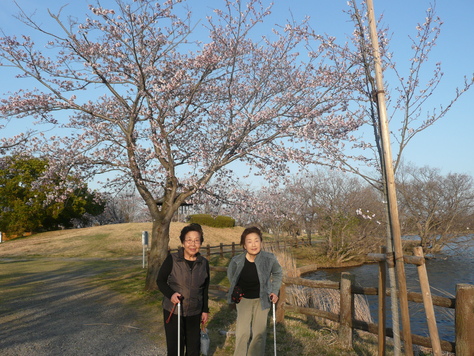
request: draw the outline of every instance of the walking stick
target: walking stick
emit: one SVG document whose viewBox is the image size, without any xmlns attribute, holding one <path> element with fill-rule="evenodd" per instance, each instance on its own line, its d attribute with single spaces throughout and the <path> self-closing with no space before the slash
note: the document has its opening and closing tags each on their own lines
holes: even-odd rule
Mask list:
<svg viewBox="0 0 474 356">
<path fill-rule="evenodd" d="M 181 308 L 181 304 L 182 303 L 178 302 L 178 320 L 178 352 L 178 356 L 180 356 L 180 326 L 181 320 L 180 316 Z"/>
<path fill-rule="evenodd" d="M 274 355 L 276 356 L 277 354 L 276 337 L 276 318 L 275 307 L 275 303 L 272 303 L 273 317 L 273 322 L 274 340 Z"/>
</svg>

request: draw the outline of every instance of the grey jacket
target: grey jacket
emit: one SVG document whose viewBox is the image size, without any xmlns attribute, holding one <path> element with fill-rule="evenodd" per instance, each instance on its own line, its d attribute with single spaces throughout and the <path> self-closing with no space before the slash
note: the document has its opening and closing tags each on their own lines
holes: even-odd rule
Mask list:
<svg viewBox="0 0 474 356">
<path fill-rule="evenodd" d="M 274 254 L 266 251 L 262 251 L 256 256 L 255 263 L 260 284 L 260 298 L 262 310 L 270 308 L 271 304 L 269 298 L 270 293 L 278 294 L 282 281 L 283 274 L 282 269 L 277 259 Z M 238 281 L 245 262 L 246 252 L 232 258 L 227 269 L 227 275 L 230 282 L 230 287 L 227 299 L 228 303 L 232 303 L 231 295 L 234 288 Z"/>
</svg>

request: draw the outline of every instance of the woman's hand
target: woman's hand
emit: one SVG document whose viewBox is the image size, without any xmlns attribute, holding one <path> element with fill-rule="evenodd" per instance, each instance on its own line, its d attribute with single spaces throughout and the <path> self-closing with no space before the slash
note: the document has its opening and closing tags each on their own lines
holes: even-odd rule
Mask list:
<svg viewBox="0 0 474 356">
<path fill-rule="evenodd" d="M 269 296 L 272 303 L 276 304 L 278 300 L 279 299 L 277 295 L 273 293 L 271 293 L 270 296 Z"/>
<path fill-rule="evenodd" d="M 175 292 L 172 296 L 170 300 L 171 300 L 172 303 L 176 304 L 178 303 L 183 299 L 181 294 L 177 292 Z"/>
<path fill-rule="evenodd" d="M 206 324 L 208 320 L 209 313 L 203 312 L 201 315 L 201 322 L 202 324 Z"/>
</svg>

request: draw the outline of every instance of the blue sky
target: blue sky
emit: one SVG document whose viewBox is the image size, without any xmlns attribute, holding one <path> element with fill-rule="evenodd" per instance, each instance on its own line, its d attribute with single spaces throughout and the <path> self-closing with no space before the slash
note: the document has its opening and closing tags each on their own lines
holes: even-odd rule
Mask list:
<svg viewBox="0 0 474 356">
<path fill-rule="evenodd" d="M 404 154 L 404 160 L 420 166 L 426 165 L 439 168 L 445 173 L 452 172 L 474 175 L 474 88 L 464 95 L 443 119 L 417 136 L 410 144 Z M 464 75 L 471 77 L 474 72 L 474 0 L 438 0 L 436 5 L 437 13 L 444 22 L 441 35 L 436 48 L 430 56 L 433 63 L 441 62 L 444 76 L 431 105 L 447 104 L 457 86 L 462 86 Z M 310 15 L 312 27 L 319 33 L 326 33 L 342 38 L 352 32 L 352 25 L 343 11 L 348 9 L 345 0 L 301 0 L 281 1 L 275 0 L 270 24 L 281 22 L 289 17 L 290 10 L 296 20 Z M 403 0 L 373 0 L 376 16 L 384 15 L 383 23 L 388 25 L 393 33 L 391 47 L 401 65 L 408 60 L 409 35 L 416 35 L 415 26 L 424 19 L 425 11 L 430 5 L 430 1 L 420 0 L 415 1 Z M 38 18 L 47 22 L 46 9 L 58 10 L 61 6 L 70 3 L 65 9 L 64 13 L 72 13 L 79 17 L 87 11 L 86 5 L 90 0 L 17 0 L 18 4 L 29 11 L 37 10 Z M 11 16 L 18 12 L 12 0 L 1 0 L 0 26 L 6 33 L 19 35 L 24 32 L 24 26 Z M 220 7 L 224 0 L 192 0 L 187 2 L 191 9 L 195 9 L 195 16 L 202 16 L 213 7 Z M 1 85 L 0 92 L 4 93 L 17 85 L 9 75 L 8 71 L 0 70 Z M 18 126 L 2 132 L 6 134 L 18 130 Z M 104 0 L 103 4 L 111 1 Z M 427 111 L 433 107 L 426 107 Z"/>
</svg>

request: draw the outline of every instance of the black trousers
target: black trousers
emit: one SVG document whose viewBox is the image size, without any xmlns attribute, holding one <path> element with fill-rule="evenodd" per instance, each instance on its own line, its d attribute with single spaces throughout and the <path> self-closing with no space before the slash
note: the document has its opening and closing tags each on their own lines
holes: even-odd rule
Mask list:
<svg viewBox="0 0 474 356">
<path fill-rule="evenodd" d="M 180 339 L 181 346 L 180 356 L 200 356 L 200 332 L 201 314 L 197 314 L 199 315 L 182 317 L 181 315 L 180 332 L 181 330 Z M 178 328 L 178 319 L 177 314 L 171 316 L 169 323 L 166 323 L 170 313 L 169 311 L 163 310 L 167 347 L 168 356 L 178 356 L 178 336 L 177 332 Z M 184 354 L 184 349 L 187 352 Z"/>
</svg>

